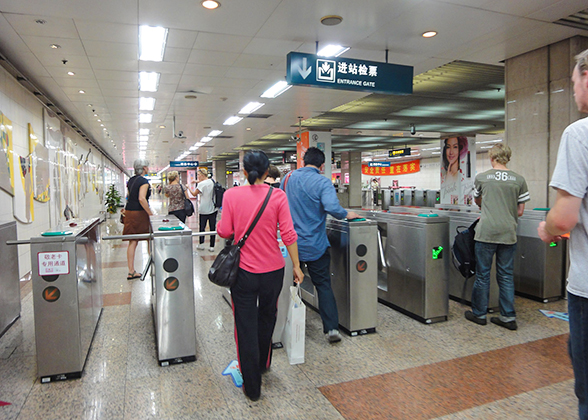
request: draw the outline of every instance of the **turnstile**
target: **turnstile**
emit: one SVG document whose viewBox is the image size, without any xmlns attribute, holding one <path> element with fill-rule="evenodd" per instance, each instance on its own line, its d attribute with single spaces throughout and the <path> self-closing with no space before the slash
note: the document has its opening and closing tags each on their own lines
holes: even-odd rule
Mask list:
<svg viewBox="0 0 588 420">
<path fill-rule="evenodd" d="M 555 300 L 562 298 L 562 291 L 566 276 L 565 272 L 567 249 L 567 241 L 560 241 L 556 243 L 548 244 L 542 242 L 537 233 L 537 229 L 540 222 L 545 220 L 548 211 L 532 210 L 525 210 L 524 214 L 519 219 L 517 230 L 517 249 L 515 254 L 514 271 L 515 292 L 519 295 L 544 302 Z"/>
<path fill-rule="evenodd" d="M 394 206 L 400 206 L 402 205 L 401 194 L 401 190 L 399 189 L 394 189 L 392 195 L 391 204 Z"/>
<path fill-rule="evenodd" d="M 0 277 L 0 338 L 19 317 L 21 308 L 18 257 L 18 252 L 16 247 L 8 246 L 5 242 L 17 240 L 17 236 L 16 221 L 8 221 L 6 222 L 0 222 L 0 267 L 2 267 L 2 274 Z"/>
<path fill-rule="evenodd" d="M 381 192 L 381 206 L 382 210 L 388 210 L 391 204 L 391 190 L 389 189 L 382 189 Z"/>
<path fill-rule="evenodd" d="M 433 207 L 440 202 L 440 194 L 439 190 L 426 190 L 425 193 L 425 206 L 428 207 Z"/>
<path fill-rule="evenodd" d="M 20 241 L 8 241 L 9 244 L 30 244 L 31 253 L 32 279 L 37 364 L 37 371 L 42 383 L 81 377 L 82 373 L 102 309 L 103 300 L 102 291 L 101 256 L 99 226 L 102 220 L 98 217 L 88 220 L 72 219 L 59 225 L 54 229 L 43 233 L 42 236 Z"/>
<path fill-rule="evenodd" d="M 377 236 L 379 240 L 378 261 L 378 298 L 380 302 L 425 323 L 431 323 L 448 320 L 448 279 L 451 256 L 449 245 L 448 224 L 450 219 L 433 214 L 414 214 L 406 212 L 401 213 L 402 208 L 395 208 L 389 213 L 363 211 L 367 218 L 377 221 L 378 227 Z"/>
<path fill-rule="evenodd" d="M 293 285 L 293 266 L 286 247 L 281 241 L 280 243 L 280 249 L 285 260 L 285 266 L 284 270 L 283 285 L 278 300 L 277 318 L 272 337 L 272 344 L 273 348 L 282 348 L 283 333 L 284 331 L 290 298 L 289 297 L 290 291 L 289 287 Z M 222 295 L 229 305 L 232 305 L 230 288 L 222 288 Z"/>
<path fill-rule="evenodd" d="M 328 239 L 331 245 L 331 286 L 336 299 L 341 329 L 352 336 L 376 332 L 377 323 L 377 225 L 374 221 L 364 220 L 358 221 L 338 220 L 328 217 L 326 226 Z M 300 289 L 302 298 L 314 309 L 319 309 L 319 301 L 317 292 L 309 277 L 306 275 Z"/>
<path fill-rule="evenodd" d="M 417 206 L 425 206 L 425 191 L 420 189 L 417 189 L 413 190 L 413 201 L 412 205 Z"/>
<path fill-rule="evenodd" d="M 413 201 L 414 191 L 411 189 L 401 189 L 400 192 L 400 205 L 403 206 L 411 206 L 413 205 Z"/>
<path fill-rule="evenodd" d="M 195 302 L 194 297 L 193 266 L 193 254 L 192 237 L 216 234 L 216 232 L 194 232 L 173 215 L 155 215 L 150 217 L 152 233 L 103 237 L 108 240 L 121 239 L 150 240 L 150 259 L 140 279 L 144 280 L 150 269 L 152 293 L 151 300 L 155 331 L 159 365 L 164 366 L 192 361 L 196 360 Z"/>
</svg>

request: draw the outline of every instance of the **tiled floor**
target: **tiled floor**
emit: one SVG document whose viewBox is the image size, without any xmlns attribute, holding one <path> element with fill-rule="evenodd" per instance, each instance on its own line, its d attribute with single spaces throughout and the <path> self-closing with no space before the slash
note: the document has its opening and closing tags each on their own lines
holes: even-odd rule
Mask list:
<svg viewBox="0 0 588 420">
<path fill-rule="evenodd" d="M 215 253 L 194 250 L 197 350 L 197 361 L 160 368 L 156 358 L 149 282 L 126 281 L 126 246 L 119 241 L 103 241 L 104 308 L 81 379 L 41 385 L 36 377 L 35 343 L 31 286 L 22 287 L 22 316 L 0 340 L 0 400 L 11 404 L 0 407 L 0 419 L 288 419 L 559 419 L 577 419 L 577 401 L 573 393 L 573 378 L 566 352 L 568 322 L 544 317 L 537 309 L 566 310 L 566 301 L 543 304 L 520 298 L 516 300 L 519 328 L 515 333 L 493 325 L 478 326 L 463 319 L 464 306 L 451 301 L 448 322 L 424 325 L 378 303 L 379 323 L 376 334 L 343 339 L 339 344 L 329 346 L 323 335 L 319 316 L 311 310 L 307 312 L 305 364 L 289 366 L 284 350 L 275 350 L 271 370 L 263 376 L 262 397 L 258 402 L 250 402 L 222 371 L 236 357 L 231 309 L 221 296 L 221 290 L 207 280 L 206 274 Z M 137 254 L 137 269 L 147 262 L 144 242 Z M 113 218 L 104 227 L 104 233 L 116 233 L 120 228 Z"/>
</svg>

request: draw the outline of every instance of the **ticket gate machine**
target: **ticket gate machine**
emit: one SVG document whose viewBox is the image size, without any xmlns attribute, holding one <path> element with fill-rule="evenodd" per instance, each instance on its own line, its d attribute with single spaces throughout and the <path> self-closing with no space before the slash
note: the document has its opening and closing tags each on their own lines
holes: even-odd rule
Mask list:
<svg viewBox="0 0 588 420">
<path fill-rule="evenodd" d="M 411 189 L 402 189 L 400 190 L 401 196 L 400 200 L 401 200 L 400 206 L 411 206 L 413 205 L 414 191 Z"/>
<path fill-rule="evenodd" d="M 18 256 L 17 248 L 6 245 L 6 241 L 12 241 L 17 239 L 17 234 L 16 221 L 0 222 L 0 267 L 2 267 L 2 274 L 0 277 L 0 337 L 4 334 L 17 319 L 20 315 L 21 308 L 20 291 Z"/>
<path fill-rule="evenodd" d="M 339 316 L 339 322 L 341 329 L 352 336 L 361 335 L 375 332 L 377 323 L 377 225 L 374 221 L 362 220 L 355 221 L 339 220 L 328 217 L 326 226 L 328 239 L 331 245 L 331 286 L 336 299 Z M 307 274 L 306 267 L 302 267 L 306 277 L 300 288 L 302 298 L 312 309 L 319 309 L 319 299 L 315 288 Z"/>
<path fill-rule="evenodd" d="M 99 226 L 102 221 L 99 217 L 87 220 L 74 219 L 61 223 L 55 228 L 29 240 L 7 241 L 8 245 L 30 244 L 31 256 L 31 266 L 37 364 L 38 378 L 44 383 L 81 377 L 103 306 L 100 238 Z"/>
<path fill-rule="evenodd" d="M 411 205 L 418 206 L 425 206 L 425 191 L 420 189 L 417 189 L 413 190 L 413 204 Z"/>
<path fill-rule="evenodd" d="M 381 206 L 382 210 L 388 210 L 391 204 L 391 190 L 389 189 L 382 189 L 381 192 Z"/>
<path fill-rule="evenodd" d="M 438 190 L 425 190 L 425 202 L 424 206 L 429 207 L 435 207 L 436 204 L 439 204 L 440 200 L 440 191 Z"/>
</svg>

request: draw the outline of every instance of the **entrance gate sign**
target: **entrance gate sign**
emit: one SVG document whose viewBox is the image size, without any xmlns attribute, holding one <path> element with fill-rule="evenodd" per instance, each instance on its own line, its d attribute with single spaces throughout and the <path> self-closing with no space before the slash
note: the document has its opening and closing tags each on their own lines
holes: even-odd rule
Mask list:
<svg viewBox="0 0 588 420">
<path fill-rule="evenodd" d="M 413 67 L 386 63 L 335 57 L 321 57 L 309 54 L 294 52 L 290 52 L 287 56 L 287 74 L 286 79 L 289 85 L 299 85 L 344 90 L 349 90 L 388 94 L 412 94 L 413 76 Z"/>
</svg>

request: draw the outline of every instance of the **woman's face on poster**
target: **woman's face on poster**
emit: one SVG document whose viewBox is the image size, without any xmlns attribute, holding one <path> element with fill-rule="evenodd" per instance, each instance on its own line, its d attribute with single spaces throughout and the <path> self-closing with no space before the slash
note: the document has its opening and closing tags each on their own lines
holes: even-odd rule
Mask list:
<svg viewBox="0 0 588 420">
<path fill-rule="evenodd" d="M 445 150 L 445 155 L 450 165 L 454 164 L 458 159 L 459 157 L 459 148 L 458 139 L 454 137 L 455 138 L 449 138 L 446 143 Z"/>
</svg>

